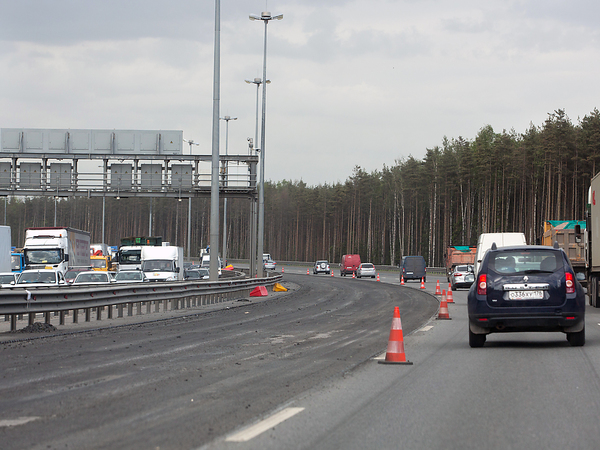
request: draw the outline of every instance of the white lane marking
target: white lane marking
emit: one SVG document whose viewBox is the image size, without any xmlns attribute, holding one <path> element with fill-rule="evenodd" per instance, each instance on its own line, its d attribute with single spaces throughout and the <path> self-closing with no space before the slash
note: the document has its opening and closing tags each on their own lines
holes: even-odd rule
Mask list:
<svg viewBox="0 0 600 450">
<path fill-rule="evenodd" d="M 10 419 L 0 420 L 0 427 L 10 427 L 15 426 L 22 425 L 27 423 L 38 419 L 39 417 L 32 416 L 34 417 L 22 417 L 15 419 Z"/>
<path fill-rule="evenodd" d="M 245 442 L 250 440 L 271 428 L 272 428 L 306 409 L 302 407 L 289 407 L 254 425 L 230 436 L 225 440 L 229 442 Z"/>
</svg>

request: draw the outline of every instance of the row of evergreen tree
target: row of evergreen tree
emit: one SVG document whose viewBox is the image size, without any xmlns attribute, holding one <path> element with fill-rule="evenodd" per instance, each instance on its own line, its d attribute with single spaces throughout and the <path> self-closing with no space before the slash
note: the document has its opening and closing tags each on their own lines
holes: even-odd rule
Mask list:
<svg viewBox="0 0 600 450">
<path fill-rule="evenodd" d="M 525 132 L 505 131 L 497 134 L 490 125 L 483 127 L 474 139 L 444 138 L 441 145 L 428 150 L 421 161 L 411 156 L 397 160 L 394 166 L 369 173 L 357 166 L 350 177 L 343 183 L 308 186 L 302 181 L 268 182 L 265 187 L 265 249 L 277 259 L 287 261 L 313 261 L 320 258 L 339 263 L 342 254 L 359 253 L 364 261 L 396 265 L 404 255 L 423 255 L 431 266 L 442 266 L 445 249 L 451 245 L 476 245 L 479 234 L 485 232 L 522 231 L 532 244 L 542 234 L 544 221 L 552 219 L 582 220 L 584 215 L 590 181 L 600 167 L 600 111 L 596 109 L 573 124 L 563 109 L 552 112 L 542 126 L 531 125 Z M 191 221 L 191 257 L 197 256 L 209 241 L 210 199 L 193 199 L 190 218 L 187 200 L 130 198 L 106 200 L 105 242 L 117 246 L 121 237 L 149 235 L 152 210 L 152 232 L 175 245 L 187 248 L 188 220 Z M 13 229 L 13 245 L 23 245 L 25 227 L 53 226 L 55 213 L 58 224 L 90 231 L 94 242 L 102 241 L 102 200 L 98 198 L 78 198 L 61 200 L 13 197 L 5 203 L 5 222 Z M 228 257 L 238 259 L 249 258 L 249 200 L 231 198 L 228 202 Z"/>
</svg>

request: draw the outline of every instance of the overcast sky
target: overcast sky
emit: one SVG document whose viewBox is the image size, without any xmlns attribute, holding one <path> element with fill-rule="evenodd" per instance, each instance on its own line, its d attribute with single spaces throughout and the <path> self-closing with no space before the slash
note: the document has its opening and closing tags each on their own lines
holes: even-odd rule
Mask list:
<svg viewBox="0 0 600 450">
<path fill-rule="evenodd" d="M 345 182 L 357 165 L 371 173 L 410 155 L 420 159 L 427 149 L 441 144 L 443 137 L 473 139 L 484 125 L 490 124 L 497 132 L 512 128 L 523 133 L 531 123 L 540 127 L 550 112 L 562 107 L 574 123 L 598 106 L 600 51 L 600 2 L 594 0 L 273 0 L 222 0 L 221 5 L 221 114 L 239 118 L 229 124 L 229 154 L 247 153 L 247 137 L 255 137 L 256 87 L 243 81 L 262 76 L 264 22 L 249 20 L 248 15 L 268 11 L 285 17 L 268 25 L 267 87 L 266 180 L 302 180 L 310 185 Z M 0 128 L 183 129 L 184 138 L 200 142 L 194 153 L 211 154 L 214 24 L 214 0 L 0 0 Z M 225 123 L 221 122 L 221 153 L 225 153 Z"/>
</svg>

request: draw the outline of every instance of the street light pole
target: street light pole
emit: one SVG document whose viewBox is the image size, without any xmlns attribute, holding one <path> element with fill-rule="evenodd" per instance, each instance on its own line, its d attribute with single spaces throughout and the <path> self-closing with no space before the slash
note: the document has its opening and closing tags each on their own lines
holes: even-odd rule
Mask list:
<svg viewBox="0 0 600 450">
<path fill-rule="evenodd" d="M 252 278 L 256 275 L 257 253 L 257 209 L 256 200 L 253 196 L 251 199 L 250 218 L 250 234 L 251 238 L 250 245 L 250 266 L 249 273 Z M 255 84 L 257 88 L 256 97 L 256 113 L 255 130 L 254 145 L 258 146 L 259 104 L 259 100 L 260 86 L 263 81 L 261 78 L 256 77 L 252 80 L 245 80 L 246 83 L 251 84 Z M 270 84 L 270 80 L 266 80 L 266 84 Z M 254 149 L 257 151 L 260 149 L 256 148 Z M 255 184 L 256 180 L 254 180 Z M 260 152 L 259 157 L 260 159 Z"/>
<path fill-rule="evenodd" d="M 218 268 L 219 244 L 218 240 L 219 234 L 219 128 L 220 86 L 220 0 L 215 0 L 215 31 L 214 54 L 213 95 L 212 141 L 212 159 L 211 182 L 211 202 L 210 233 L 210 269 L 209 276 L 211 281 L 218 281 Z"/>
<path fill-rule="evenodd" d="M 224 200 L 223 230 L 222 262 L 225 264 L 227 260 L 227 199 L 225 195 Z M 237 120 L 237 117 L 231 117 L 228 114 L 220 119 L 226 121 L 226 157 L 228 154 L 228 126 L 230 120 Z M 224 164 L 224 168 L 223 186 L 225 187 L 227 182 L 228 168 L 228 162 L 225 158 Z"/>
<path fill-rule="evenodd" d="M 265 156 L 265 131 L 266 109 L 266 84 L 264 84 L 262 94 L 262 110 L 261 137 L 260 153 L 261 151 L 260 166 L 259 199 L 258 204 L 258 230 L 257 263 L 257 272 L 262 278 L 264 275 L 264 268 L 262 258 L 264 251 L 264 178 Z M 270 12 L 262 12 L 260 16 L 256 15 L 249 15 L 250 20 L 262 20 L 265 26 L 264 33 L 263 71 L 263 80 L 267 80 L 266 71 L 267 41 L 267 26 L 269 21 L 275 19 L 280 21 L 283 17 L 283 13 L 272 17 Z"/>
</svg>

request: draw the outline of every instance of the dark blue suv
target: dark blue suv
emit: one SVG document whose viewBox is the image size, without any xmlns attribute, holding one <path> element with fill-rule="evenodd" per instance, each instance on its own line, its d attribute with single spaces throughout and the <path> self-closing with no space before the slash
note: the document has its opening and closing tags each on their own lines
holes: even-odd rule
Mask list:
<svg viewBox="0 0 600 450">
<path fill-rule="evenodd" d="M 469 343 L 471 347 L 483 347 L 488 333 L 553 331 L 566 333 L 567 340 L 573 346 L 583 346 L 585 342 L 585 294 L 564 251 L 558 247 L 538 246 L 497 247 L 494 243 L 485 256 L 468 295 Z"/>
</svg>

